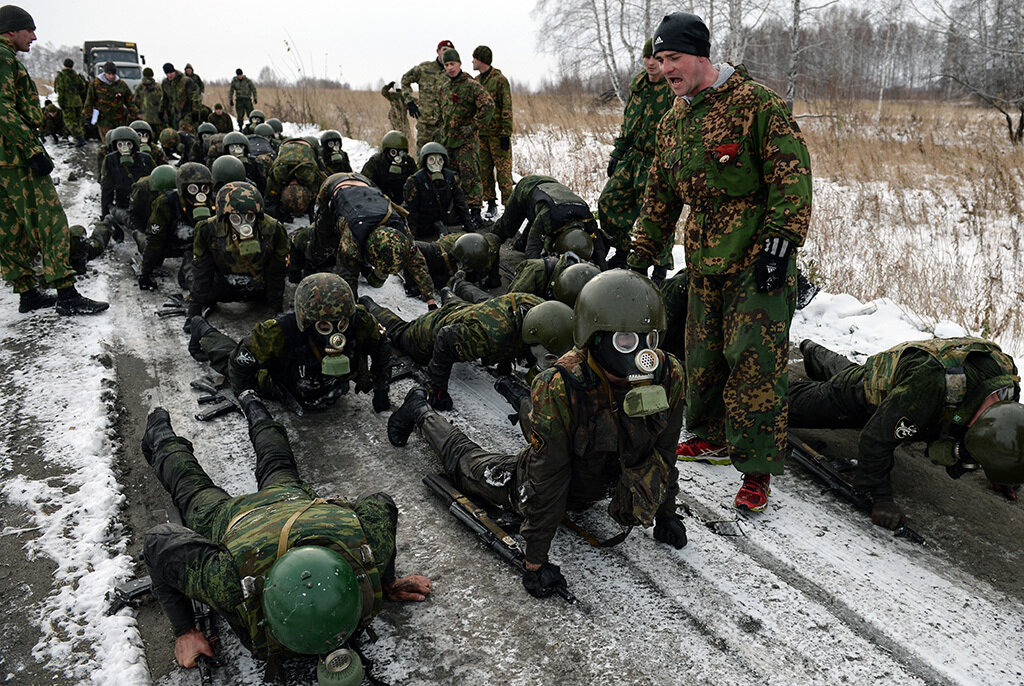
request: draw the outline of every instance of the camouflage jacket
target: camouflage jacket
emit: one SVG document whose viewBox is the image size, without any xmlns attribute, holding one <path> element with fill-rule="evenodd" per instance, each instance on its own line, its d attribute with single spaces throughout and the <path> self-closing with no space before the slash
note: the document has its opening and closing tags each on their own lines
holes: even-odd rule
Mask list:
<svg viewBox="0 0 1024 686">
<path fill-rule="evenodd" d="M 513 129 L 513 113 L 510 86 L 509 82 L 500 70 L 492 67 L 475 78 L 485 89 L 491 97 L 494 103 L 494 113 L 489 123 L 481 127 L 479 132 L 480 136 L 511 136 Z"/>
<path fill-rule="evenodd" d="M 161 117 L 162 89 L 153 77 L 143 77 L 134 92 L 134 99 L 142 118 L 154 127 L 154 137 L 158 137 L 161 129 L 159 127 L 164 123 Z M 177 120 L 170 125 L 177 127 Z"/>
<path fill-rule="evenodd" d="M 523 221 L 527 221 L 525 254 L 528 259 L 536 259 L 549 250 L 552 242 L 564 231 L 574 228 L 580 228 L 596 239 L 599 230 L 588 204 L 570 189 L 550 176 L 530 175 L 521 178 L 517 183 L 504 213 L 495 224 L 495 232 L 507 237 L 514 235 Z"/>
<path fill-rule="evenodd" d="M 477 140 L 481 130 L 489 124 L 494 114 L 494 103 L 487 91 L 482 85 L 463 71 L 454 78 L 450 78 L 441 86 L 441 121 L 443 128 L 440 141 L 449 151 Z"/>
<path fill-rule="evenodd" d="M 403 156 L 400 173 L 391 173 L 390 168 L 390 163 L 386 157 L 384 151 L 378 151 L 366 161 L 360 173 L 371 180 L 396 204 L 402 204 L 404 188 L 407 179 L 416 172 L 416 164 L 412 157 L 407 154 Z"/>
<path fill-rule="evenodd" d="M 144 176 L 132 184 L 130 192 L 129 209 L 129 228 L 133 231 L 139 231 L 146 232 L 152 211 L 152 205 L 157 193 L 151 190 L 149 184 L 150 176 Z"/>
<path fill-rule="evenodd" d="M 675 497 L 678 492 L 678 475 L 675 452 L 683 419 L 685 378 L 682 366 L 674 357 L 666 354 L 654 381 L 665 387 L 670 409 L 645 417 L 631 418 L 619 409 L 627 389 L 605 385 L 587 360 L 587 352 L 574 349 L 562 356 L 555 366 L 540 373 L 532 384 L 531 443 L 520 455 L 520 510 L 525 518 L 520 531 L 526 542 L 526 560 L 532 563 L 546 563 L 551 541 L 567 510 L 582 507 L 605 498 L 622 473 L 621 464 L 632 467 L 653 456 L 661 456 L 668 470 L 667 487 L 658 515 L 675 513 Z"/>
<path fill-rule="evenodd" d="M 562 255 L 522 260 L 516 267 L 514 277 L 508 287 L 508 292 L 532 293 L 546 299 L 552 299 L 552 287 L 555 280 L 570 264 L 566 257 Z"/>
<path fill-rule="evenodd" d="M 173 81 L 165 77 L 161 84 L 161 92 L 162 96 L 160 108 L 162 119 L 170 126 L 178 126 L 182 119 L 189 118 L 193 121 L 197 120 L 201 104 L 200 93 L 194 81 L 187 77 L 182 72 L 176 72 L 177 76 Z"/>
<path fill-rule="evenodd" d="M 129 208 L 132 185 L 144 177 L 148 177 L 154 167 L 154 162 L 151 156 L 143 152 L 138 152 L 133 156 L 131 165 L 123 165 L 120 153 L 116 151 L 104 156 L 101 171 L 101 217 L 105 217 L 112 207 Z"/>
<path fill-rule="evenodd" d="M 99 113 L 96 125 L 110 128 L 123 125 L 127 125 L 130 120 L 134 120 L 138 114 L 131 91 L 125 82 L 119 78 L 112 83 L 108 82 L 103 78 L 96 76 L 89 85 L 85 102 L 83 106 L 84 115 L 91 120 L 91 111 L 95 108 Z"/>
<path fill-rule="evenodd" d="M 457 175 L 449 169 L 443 169 L 444 180 L 440 181 L 432 180 L 428 171 L 424 169 L 416 172 L 405 181 L 403 206 L 409 211 L 408 224 L 414 235 L 419 236 L 434 233 L 433 226 L 438 220 L 448 226 L 456 225 L 471 226 L 471 221 L 465 196 L 458 183 Z"/>
<path fill-rule="evenodd" d="M 329 151 L 324 150 L 321 155 L 321 160 L 326 170 L 327 175 L 344 172 L 352 172 L 350 161 L 347 153 L 343 150 L 338 151 L 339 160 L 333 160 Z"/>
<path fill-rule="evenodd" d="M 43 116 L 36 87 L 23 64 L 16 58 L 13 42 L 5 36 L 0 36 L 0 132 L 0 167 L 27 167 L 29 159 L 38 154 L 46 154 L 36 132 L 43 124 Z"/>
<path fill-rule="evenodd" d="M 158 194 L 154 197 L 146 231 L 147 235 L 146 248 L 142 258 L 141 273 L 148 274 L 168 256 L 179 256 L 191 251 L 194 240 L 194 227 L 196 222 L 189 213 L 176 190 L 171 190 Z"/>
<path fill-rule="evenodd" d="M 405 106 L 404 98 L 401 90 L 393 90 L 386 84 L 381 91 L 382 96 L 389 102 L 389 108 L 388 115 L 389 123 L 394 130 L 404 131 L 408 130 L 408 117 Z"/>
<path fill-rule="evenodd" d="M 612 157 L 623 159 L 629 151 L 634 150 L 647 158 L 653 157 L 657 147 L 657 127 L 660 120 L 672 106 L 675 96 L 664 77 L 654 84 L 650 81 L 646 72 L 641 72 L 630 82 L 630 89 L 619 134 L 615 139 Z"/>
<path fill-rule="evenodd" d="M 401 89 L 406 103 L 417 101 L 413 96 L 412 84 L 418 84 L 419 90 L 419 121 L 428 125 L 437 125 L 441 119 L 441 90 L 449 78 L 438 58 L 418 64 L 404 74 L 401 80 Z"/>
<path fill-rule="evenodd" d="M 40 130 L 40 135 L 59 134 L 65 133 L 65 128 L 62 110 L 55 105 L 51 103 L 43 107 L 44 122 Z"/>
<path fill-rule="evenodd" d="M 305 187 L 315 196 L 326 179 L 326 175 L 320 168 L 316 153 L 307 141 L 295 139 L 286 142 L 282 145 L 267 174 L 266 183 L 266 196 L 267 204 L 272 206 L 279 203 L 282 190 L 293 180 Z"/>
<path fill-rule="evenodd" d="M 244 76 L 240 77 L 236 76 L 231 79 L 229 90 L 229 103 L 233 104 L 237 98 L 246 99 L 250 100 L 255 104 L 257 100 L 257 90 L 253 82 L 247 77 Z"/>
<path fill-rule="evenodd" d="M 76 107 L 82 107 L 88 86 L 84 78 L 72 68 L 64 67 L 56 76 L 54 82 L 54 88 L 58 95 L 58 103 L 61 108 Z"/>
<path fill-rule="evenodd" d="M 200 221 L 196 226 L 193 243 L 194 268 L 191 290 L 192 298 L 203 304 L 213 304 L 217 299 L 216 295 L 226 283 L 231 289 L 264 295 L 267 303 L 276 309 L 282 306 L 289 242 L 285 227 L 272 217 L 262 216 L 254 228 L 254 239 L 260 242 L 260 253 L 252 257 L 241 256 L 238 237 L 226 220 L 211 219 Z"/>
<path fill-rule="evenodd" d="M 219 133 L 227 133 L 234 130 L 234 121 L 230 114 L 225 111 L 218 115 L 215 111 L 208 114 L 207 121 L 208 121 L 216 126 Z"/>
<path fill-rule="evenodd" d="M 193 71 L 193 72 L 190 76 L 182 71 L 182 75 L 192 80 L 196 85 L 201 96 L 205 91 L 205 85 L 203 81 L 199 75 Z"/>
<path fill-rule="evenodd" d="M 761 253 L 764 238 L 783 237 L 797 247 L 803 244 L 810 221 L 812 188 L 809 156 L 801 132 L 782 98 L 752 80 L 742 64 L 719 88 L 703 90 L 689 102 L 679 97 L 657 127 L 658 148 L 647 185 L 638 231 L 628 260 L 631 266 L 643 268 L 653 263 L 666 244 L 673 239 L 676 224 L 684 204 L 691 207 L 683 232 L 688 269 L 695 275 L 732 274 L 746 271 Z"/>
<path fill-rule="evenodd" d="M 382 328 L 374 317 L 358 304 L 345 333 L 346 339 L 344 353 L 350 360 L 351 374 L 341 377 L 322 374 L 321 361 L 325 353 L 323 341 L 313 331 L 299 332 L 294 312 L 288 312 L 256 325 L 250 334 L 238 344 L 229 361 L 228 377 L 236 394 L 248 389 L 256 389 L 262 397 L 279 398 L 283 388 L 305 407 L 320 407 L 326 397 L 348 391 L 348 383 L 354 380 L 358 392 L 388 389 L 390 348 Z"/>
</svg>

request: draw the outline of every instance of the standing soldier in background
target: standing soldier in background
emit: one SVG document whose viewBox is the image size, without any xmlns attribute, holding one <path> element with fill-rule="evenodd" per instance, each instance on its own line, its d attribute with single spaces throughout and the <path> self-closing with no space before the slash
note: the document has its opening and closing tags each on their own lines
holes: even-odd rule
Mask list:
<svg viewBox="0 0 1024 686">
<path fill-rule="evenodd" d="M 239 130 L 242 129 L 246 118 L 258 101 L 256 88 L 252 81 L 245 76 L 241 68 L 237 68 L 229 88 L 229 107 L 234 106 Z"/>
<path fill-rule="evenodd" d="M 385 85 L 381 91 L 382 96 L 389 102 L 389 108 L 388 117 L 391 128 L 400 132 L 408 138 L 410 134 L 407 111 L 405 109 L 403 93 L 401 89 L 394 89 L 395 82 L 393 81 Z"/>
<path fill-rule="evenodd" d="M 495 111 L 490 123 L 480 128 L 479 171 L 483 189 L 483 198 L 487 203 L 486 217 L 493 220 L 497 214 L 495 187 L 496 180 L 503 206 L 507 203 L 512 193 L 512 169 L 511 136 L 513 129 L 513 117 L 510 84 L 501 71 L 492 67 L 492 51 L 488 46 L 480 45 L 473 52 L 473 69 L 479 72 L 477 79 L 494 101 Z"/>
<path fill-rule="evenodd" d="M 648 39 L 643 48 L 642 55 L 644 70 L 632 80 L 620 132 L 615 141 L 608 167 L 608 180 L 598 201 L 598 215 L 601 227 L 616 253 L 609 261 L 609 267 L 624 267 L 630 247 L 630 233 L 640 213 L 649 170 L 655 154 L 657 124 L 674 103 L 675 96 L 662 73 L 660 64 L 653 56 L 652 39 Z M 656 262 L 654 278 L 655 283 L 663 282 L 666 268 L 671 266 L 671 241 L 668 245 L 668 265 L 660 257 Z"/>
<path fill-rule="evenodd" d="M 441 40 L 436 47 L 437 59 L 420 63 L 405 73 L 401 80 L 401 87 L 409 115 L 417 119 L 417 152 L 427 142 L 438 141 L 441 133 L 441 90 L 447 79 L 442 60 L 444 50 L 455 47 L 450 40 Z M 415 82 L 419 86 L 419 102 L 413 97 L 412 86 Z"/>
<path fill-rule="evenodd" d="M 44 140 L 48 135 L 53 137 L 54 144 L 58 144 L 62 138 L 66 137 L 68 133 L 66 129 L 62 110 L 53 104 L 51 100 L 46 100 L 43 107 L 44 121 L 43 125 L 39 128 L 39 135 Z"/>
<path fill-rule="evenodd" d="M 644 272 L 672 240 L 683 204 L 691 205 L 684 236 L 689 283 L 685 365 L 687 374 L 686 426 L 696 437 L 680 445 L 678 454 L 690 457 L 727 452 L 744 479 L 733 505 L 758 512 L 768 505 L 770 475 L 783 473 L 788 423 L 788 362 L 790 321 L 795 310 L 797 289 L 795 250 L 804 242 L 811 213 L 812 184 L 808 149 L 787 105 L 778 95 L 752 80 L 743 65 L 711 64 L 709 30 L 699 17 L 684 12 L 667 15 L 654 33 L 653 50 L 673 91 L 678 97 L 657 128 L 657 151 L 650 171 L 639 228 L 628 259 L 630 267 Z"/>
<path fill-rule="evenodd" d="M 176 127 L 191 134 L 195 134 L 195 125 L 198 120 L 201 102 L 199 89 L 193 80 L 178 72 L 171 63 L 164 63 L 163 68 L 166 77 L 161 86 L 162 97 L 161 108 L 162 117 L 168 126 Z"/>
<path fill-rule="evenodd" d="M 139 117 L 131 91 L 125 82 L 118 77 L 116 64 L 108 61 L 103 66 L 103 76 L 94 78 L 88 88 L 84 105 L 84 117 L 97 126 L 101 140 L 105 138 L 107 132 L 119 126 L 125 126 L 131 121 Z"/>
<path fill-rule="evenodd" d="M 205 85 L 201 78 L 195 73 L 191 64 L 187 63 L 184 68 L 184 75 L 193 81 L 197 87 L 201 97 L 205 92 Z"/>
<path fill-rule="evenodd" d="M 480 181 L 479 162 L 479 132 L 492 121 L 495 108 L 494 103 L 486 89 L 461 69 L 461 59 L 454 47 L 444 50 L 442 57 L 448 80 L 442 89 L 442 132 L 440 141 L 448 152 L 450 165 L 457 175 L 468 205 L 475 230 L 483 222 L 480 215 L 483 192 Z"/>
<path fill-rule="evenodd" d="M 215 103 L 212 113 L 211 111 L 206 120 L 215 125 L 219 133 L 227 133 L 234 130 L 230 115 L 224 109 L 222 103 Z"/>
<path fill-rule="evenodd" d="M 160 132 L 164 127 L 161 117 L 161 111 L 162 91 L 160 85 L 155 82 L 153 70 L 149 67 L 145 67 L 142 72 L 143 78 L 135 88 L 134 97 L 135 103 L 139 110 L 140 117 L 148 123 L 154 132 Z"/>
<path fill-rule="evenodd" d="M 70 244 L 68 222 L 50 176 L 53 164 L 35 132 L 43 123 L 37 89 L 23 64 L 16 59 L 15 52 L 28 52 L 32 42 L 36 40 L 34 20 L 25 10 L 13 5 L 0 6 L 0 128 L 3 132 L 0 142 L 0 274 L 20 296 L 19 311 L 23 313 L 53 306 L 60 315 L 96 313 L 108 309 L 108 303 L 93 301 L 80 295 L 76 290 L 74 274 L 69 262 Z M 56 298 L 39 290 L 33 262 L 41 252 L 43 279 L 58 291 Z"/>
<path fill-rule="evenodd" d="M 58 96 L 58 105 L 64 111 L 65 125 L 70 135 L 74 137 L 77 146 L 83 146 L 85 141 L 82 120 L 82 107 L 87 91 L 87 85 L 84 79 L 73 69 L 74 62 L 68 57 L 63 63 L 64 68 L 58 73 L 54 81 L 54 87 Z"/>
</svg>

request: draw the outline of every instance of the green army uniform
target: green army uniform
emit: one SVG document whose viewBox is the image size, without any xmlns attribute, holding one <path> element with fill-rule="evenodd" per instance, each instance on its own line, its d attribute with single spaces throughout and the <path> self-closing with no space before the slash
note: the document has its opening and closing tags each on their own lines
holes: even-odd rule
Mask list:
<svg viewBox="0 0 1024 686">
<path fill-rule="evenodd" d="M 312 209 L 312 202 L 327 176 L 321 169 L 317 159 L 317 153 L 307 141 L 300 139 L 291 139 L 282 145 L 277 156 L 271 164 L 266 177 L 266 194 L 267 211 L 277 216 L 290 214 L 293 210 L 282 207 L 282 195 L 290 184 L 296 184 L 305 189 L 310 200 L 308 211 Z"/>
<path fill-rule="evenodd" d="M 52 287 L 60 289 L 74 284 L 74 272 L 69 262 L 70 244 L 67 218 L 62 207 L 49 173 L 36 174 L 29 161 L 35 158 L 49 162 L 49 158 L 36 134 L 43 121 L 37 89 L 23 64 L 16 59 L 14 44 L 9 38 L 0 35 L 0 127 L 3 131 L 0 141 L 0 275 L 20 294 L 34 288 L 38 282 L 32 262 L 37 254 L 42 254 L 43 279 Z"/>
<path fill-rule="evenodd" d="M 156 191 L 152 191 L 150 187 L 150 176 L 144 176 L 132 184 L 129 197 L 128 228 L 133 232 L 138 231 L 145 232 L 148 227 L 148 221 L 151 215 L 153 201 L 160 193 Z"/>
<path fill-rule="evenodd" d="M 419 240 L 443 234 L 442 227 L 471 227 L 473 223 L 464 194 L 459 184 L 457 175 L 451 170 L 446 168 L 441 171 L 442 178 L 437 180 L 431 178 L 430 172 L 425 169 L 418 170 L 405 181 L 403 194 L 404 198 L 403 207 L 409 212 L 408 225 L 414 236 Z"/>
<path fill-rule="evenodd" d="M 70 262 L 76 274 L 83 275 L 87 270 L 87 262 L 99 257 L 105 250 L 108 245 L 113 234 L 112 230 L 106 222 L 100 221 L 94 226 L 91 234 L 87 236 L 85 227 L 78 225 L 73 225 L 69 228 L 70 236 Z"/>
<path fill-rule="evenodd" d="M 72 68 L 64 67 L 56 76 L 54 82 L 54 88 L 58 95 L 58 105 L 63 110 L 65 117 L 65 125 L 68 131 L 74 138 L 79 139 L 85 137 L 82 125 L 82 108 L 87 92 L 88 86 L 83 77 Z"/>
<path fill-rule="evenodd" d="M 894 451 L 902 442 L 926 441 L 928 457 L 936 464 L 953 468 L 957 463 L 958 446 L 980 405 L 993 392 L 1001 391 L 1001 400 L 1020 400 L 1019 376 L 1013 360 L 994 343 L 978 338 L 931 339 L 904 343 L 870 357 L 861 365 L 808 340 L 801 347 L 810 381 L 793 381 L 790 385 L 789 423 L 792 427 L 861 429 L 858 445 L 858 463 L 853 485 L 876 499 L 893 496 L 889 477 L 894 461 Z M 959 383 L 951 386 L 949 379 L 961 376 Z"/>
<path fill-rule="evenodd" d="M 233 131 L 234 127 L 231 117 L 225 109 L 218 115 L 215 109 L 207 116 L 207 121 L 215 125 L 219 133 L 227 133 Z"/>
<path fill-rule="evenodd" d="M 52 136 L 55 143 L 68 134 L 65 124 L 62 110 L 48 101 L 42 110 L 43 114 L 43 123 L 39 130 L 40 137 Z"/>
<path fill-rule="evenodd" d="M 112 208 L 128 209 L 130 205 L 131 189 L 133 184 L 142 178 L 148 176 L 154 168 L 154 161 L 151 156 L 143 152 L 137 152 L 129 158 L 131 163 L 126 164 L 120 153 L 115 150 L 104 157 L 100 173 L 101 183 L 101 217 L 106 217 Z"/>
<path fill-rule="evenodd" d="M 312 224 L 300 228 L 292 233 L 289 237 L 290 245 L 290 250 L 288 260 L 288 280 L 295 284 L 299 283 L 304 276 L 308 276 L 311 272 L 306 272 L 306 254 L 312 233 L 313 225 Z"/>
<path fill-rule="evenodd" d="M 192 74 L 188 74 L 187 70 L 192 69 L 191 64 L 186 64 L 184 68 L 185 71 L 181 74 L 192 80 L 196 85 L 199 91 L 200 97 L 205 93 L 205 85 L 200 76 L 193 71 Z"/>
<path fill-rule="evenodd" d="M 259 242 L 259 253 L 249 256 L 240 254 L 239 240 L 227 220 L 211 218 L 198 223 L 195 230 L 193 246 L 194 267 L 190 288 L 192 300 L 205 306 L 221 302 L 261 300 L 276 310 L 281 310 L 289 244 L 286 228 L 270 216 L 263 216 L 257 220 L 252 239 Z"/>
<path fill-rule="evenodd" d="M 247 118 L 257 102 L 257 90 L 254 84 L 248 77 L 236 75 L 231 81 L 229 89 L 229 107 L 233 104 L 235 107 L 238 129 L 241 130 Z"/>
<path fill-rule="evenodd" d="M 480 181 L 479 162 L 479 133 L 492 119 L 494 112 L 494 103 L 486 89 L 464 71 L 454 78 L 449 78 L 441 87 L 441 116 L 442 130 L 439 142 L 446 148 L 449 158 L 449 166 L 455 171 L 469 207 L 479 208 L 483 198 L 483 189 Z"/>
<path fill-rule="evenodd" d="M 108 131 L 119 126 L 125 126 L 138 115 L 133 96 L 130 89 L 122 79 L 118 78 L 112 83 L 108 82 L 104 77 L 96 77 L 90 82 L 83 107 L 85 117 L 91 122 L 93 109 L 98 111 L 98 116 L 95 124 L 99 130 L 101 141 Z"/>
<path fill-rule="evenodd" d="M 656 152 L 658 122 L 672 106 L 675 96 L 664 77 L 655 83 L 651 82 L 646 72 L 641 72 L 632 80 L 619 134 L 616 138 L 611 156 L 618 161 L 598 200 L 598 216 L 600 225 L 620 259 L 625 259 L 630 250 L 631 232 L 640 212 L 649 171 Z M 670 242 L 667 249 L 661 252 L 655 262 L 656 266 L 673 267 Z"/>
<path fill-rule="evenodd" d="M 168 257 L 183 256 L 178 276 L 179 285 L 186 289 L 191 280 L 194 228 L 197 221 L 190 217 L 186 207 L 177 190 L 171 190 L 157 195 L 153 200 L 151 212 L 146 228 L 135 234 L 136 242 L 142 257 L 140 271 L 140 275 L 152 275 L 153 271 Z"/>
<path fill-rule="evenodd" d="M 417 153 L 427 142 L 434 141 L 440 142 L 442 131 L 441 111 L 442 101 L 442 88 L 449 79 L 439 58 L 420 63 L 405 73 L 401 80 L 401 90 L 404 95 L 406 106 L 412 102 L 417 102 L 413 95 L 412 84 L 418 84 L 419 92 L 418 108 L 419 112 L 416 125 L 417 137 Z"/>
<path fill-rule="evenodd" d="M 161 84 L 161 103 L 160 107 L 161 117 L 167 125 L 194 134 L 199 115 L 201 105 L 200 92 L 194 81 L 186 76 L 181 72 L 175 71 L 177 75 L 173 81 L 165 77 Z"/>
<path fill-rule="evenodd" d="M 630 267 L 646 269 L 671 242 L 684 203 L 691 206 L 684 237 L 690 286 L 686 325 L 687 429 L 706 441 L 727 447 L 734 465 L 745 474 L 782 474 L 786 446 L 789 330 L 797 293 L 795 251 L 789 253 L 784 285 L 772 292 L 758 293 L 756 271 L 768 239 L 783 238 L 795 248 L 803 244 L 811 213 L 811 177 L 809 157 L 803 138 L 785 103 L 778 95 L 753 81 L 743 66 L 737 66 L 719 86 L 702 90 L 689 102 L 680 97 L 658 126 L 658 151 L 650 171 L 640 226 L 629 256 Z M 732 67 L 723 65 L 720 81 Z"/>
<path fill-rule="evenodd" d="M 416 241 L 415 245 L 423 256 L 435 288 L 439 290 L 448 283 L 459 268 L 455 255 L 454 246 L 457 240 L 467 232 L 456 231 L 441 235 L 434 241 Z M 488 259 L 482 269 L 476 272 L 467 272 L 465 278 L 469 281 L 483 281 L 492 275 L 496 277 L 500 258 L 500 240 L 492 234 L 483 234 L 488 244 Z"/>
<path fill-rule="evenodd" d="M 410 137 L 410 130 L 407 111 L 403 94 L 401 90 L 393 90 L 393 82 L 384 86 L 381 91 L 382 96 L 388 101 L 389 105 L 388 117 L 390 129 L 399 131 L 408 138 Z"/>
<path fill-rule="evenodd" d="M 365 163 L 360 173 L 371 180 L 396 204 L 401 204 L 403 200 L 404 187 L 408 179 L 416 172 L 417 168 L 415 160 L 407 154 L 402 154 L 401 165 L 401 171 L 396 173 L 391 171 L 391 163 L 382 149 L 370 157 Z"/>
<path fill-rule="evenodd" d="M 478 164 L 484 201 L 496 200 L 495 182 L 500 192 L 502 204 L 507 205 L 513 189 L 511 138 L 513 130 L 513 114 L 510 85 L 508 80 L 499 69 L 492 67 L 475 78 L 486 90 L 494 102 L 494 114 L 489 123 L 481 127 L 479 133 L 479 157 Z"/>
<path fill-rule="evenodd" d="M 552 287 L 556 279 L 567 267 L 580 262 L 571 260 L 565 255 L 559 256 L 547 256 L 540 258 L 522 260 L 516 267 L 513 278 L 508 287 L 508 292 L 514 292 L 531 293 L 547 299 L 553 299 Z"/>
<path fill-rule="evenodd" d="M 380 611 L 384 587 L 394 583 L 395 543 L 398 511 L 390 496 L 378 492 L 353 502 L 322 498 L 300 478 L 284 427 L 267 415 L 250 424 L 250 436 L 256 455 L 257 492 L 234 497 L 215 485 L 194 456 L 192 444 L 165 425 L 155 446 L 142 446 L 160 482 L 169 492 L 185 526 L 164 523 L 145 532 L 143 556 L 149 568 L 153 592 L 167 616 L 177 637 L 196 627 L 191 598 L 205 603 L 223 617 L 255 657 L 275 664 L 294 655 L 268 634 L 262 600 L 266 574 L 284 550 L 304 545 L 321 545 L 340 553 L 355 571 L 362 597 L 361 627 Z M 286 531 L 283 547 L 278 541 Z"/>
<path fill-rule="evenodd" d="M 141 81 L 136 87 L 134 93 L 134 100 L 142 119 L 149 123 L 154 133 L 157 137 L 165 125 L 161 115 L 162 89 L 152 76 L 143 76 Z M 173 126 L 173 123 L 167 123 L 168 126 Z"/>
</svg>

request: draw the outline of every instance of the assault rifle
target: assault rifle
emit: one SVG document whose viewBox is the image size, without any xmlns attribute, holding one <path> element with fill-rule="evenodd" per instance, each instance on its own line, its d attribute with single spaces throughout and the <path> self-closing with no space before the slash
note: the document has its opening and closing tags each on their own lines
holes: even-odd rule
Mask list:
<svg viewBox="0 0 1024 686">
<path fill-rule="evenodd" d="M 480 507 L 459 491 L 454 486 L 444 475 L 424 476 L 423 483 L 448 505 L 449 512 L 480 539 L 488 547 L 504 560 L 521 571 L 525 571 L 525 554 L 516 540 L 503 529 Z M 559 586 L 554 591 L 567 602 L 577 607 L 582 611 L 589 614 L 590 609 L 564 586 Z"/>
<path fill-rule="evenodd" d="M 850 503 L 857 509 L 870 514 L 872 509 L 872 503 L 870 498 L 854 489 L 837 467 L 834 461 L 830 461 L 799 438 L 789 434 L 788 439 L 791 458 L 818 481 L 824 485 L 826 490 L 831 492 Z M 925 539 L 902 521 L 894 531 L 894 537 L 902 537 L 919 544 L 925 544 Z"/>
</svg>

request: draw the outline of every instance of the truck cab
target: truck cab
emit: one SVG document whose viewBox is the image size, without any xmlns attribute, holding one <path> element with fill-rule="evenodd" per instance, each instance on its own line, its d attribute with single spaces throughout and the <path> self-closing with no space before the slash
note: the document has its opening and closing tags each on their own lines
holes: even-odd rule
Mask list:
<svg viewBox="0 0 1024 686">
<path fill-rule="evenodd" d="M 117 67 L 119 77 L 133 90 L 142 80 L 142 65 L 146 63 L 144 56 L 140 57 L 135 42 L 113 41 L 86 41 L 83 47 L 83 65 L 90 78 L 102 75 L 104 64 L 109 61 L 114 63 Z"/>
</svg>

